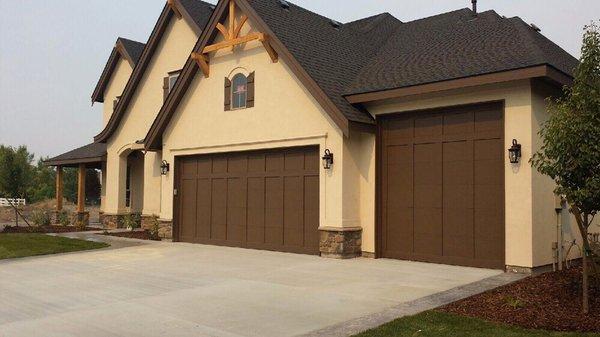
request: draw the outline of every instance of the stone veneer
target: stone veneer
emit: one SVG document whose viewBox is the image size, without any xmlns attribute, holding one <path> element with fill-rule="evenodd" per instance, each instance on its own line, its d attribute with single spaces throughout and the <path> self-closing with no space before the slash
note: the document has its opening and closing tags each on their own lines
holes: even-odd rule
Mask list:
<svg viewBox="0 0 600 337">
<path fill-rule="evenodd" d="M 159 219 L 155 216 L 151 216 L 143 215 L 141 218 L 141 228 L 147 230 L 152 230 L 153 226 L 155 225 L 155 221 L 158 221 L 158 234 L 161 239 L 172 239 L 173 235 L 173 230 L 172 221 L 163 220 Z"/>
<path fill-rule="evenodd" d="M 72 224 L 76 225 L 77 227 L 79 223 L 83 227 L 87 227 L 89 226 L 89 222 L 90 216 L 89 212 L 74 212 L 72 216 Z"/>
<path fill-rule="evenodd" d="M 125 215 L 121 214 L 122 215 L 104 214 L 103 214 L 100 221 L 104 228 L 109 229 L 116 229 L 123 228 L 123 219 Z"/>
<path fill-rule="evenodd" d="M 359 257 L 362 255 L 362 251 L 361 247 L 362 243 L 362 228 L 346 228 L 324 227 L 319 229 L 320 233 L 320 248 L 321 256 L 326 258 L 347 259 Z"/>
</svg>

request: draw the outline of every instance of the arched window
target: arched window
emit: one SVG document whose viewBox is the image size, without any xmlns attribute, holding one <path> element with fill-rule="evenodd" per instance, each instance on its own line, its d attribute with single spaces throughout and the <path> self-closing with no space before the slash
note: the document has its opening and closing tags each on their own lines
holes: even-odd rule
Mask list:
<svg viewBox="0 0 600 337">
<path fill-rule="evenodd" d="M 239 73 L 234 76 L 232 80 L 231 93 L 231 99 L 232 109 L 241 109 L 246 108 L 247 104 L 248 92 L 248 78 L 243 74 Z"/>
</svg>

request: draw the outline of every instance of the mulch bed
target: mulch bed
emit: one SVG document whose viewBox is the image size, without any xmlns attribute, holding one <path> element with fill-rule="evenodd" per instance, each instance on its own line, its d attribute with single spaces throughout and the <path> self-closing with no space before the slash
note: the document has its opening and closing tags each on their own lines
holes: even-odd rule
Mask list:
<svg viewBox="0 0 600 337">
<path fill-rule="evenodd" d="M 105 234 L 103 235 L 125 238 L 137 239 L 144 240 L 156 241 L 160 241 L 162 240 L 157 240 L 153 238 L 152 237 L 148 231 L 130 231 L 126 232 L 112 233 Z"/>
<path fill-rule="evenodd" d="M 16 226 L 5 227 L 1 233 L 65 233 L 75 232 L 98 231 L 102 230 L 98 228 L 88 227 L 82 230 L 77 228 L 73 226 L 52 225 L 48 226 L 30 227 L 24 226 L 14 227 Z"/>
<path fill-rule="evenodd" d="M 453 303 L 437 310 L 444 312 L 483 319 L 489 321 L 514 325 L 530 329 L 537 329 L 557 331 L 590 332 L 600 332 L 600 281 L 590 278 L 590 314 L 586 316 L 582 314 L 581 267 L 577 267 L 566 271 L 550 273 L 524 279 L 515 283 Z"/>
</svg>

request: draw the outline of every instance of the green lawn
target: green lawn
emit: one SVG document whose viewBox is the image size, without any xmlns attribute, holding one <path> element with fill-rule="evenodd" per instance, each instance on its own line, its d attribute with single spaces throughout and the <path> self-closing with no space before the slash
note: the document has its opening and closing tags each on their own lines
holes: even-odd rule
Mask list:
<svg viewBox="0 0 600 337">
<path fill-rule="evenodd" d="M 100 243 L 61 237 L 57 237 L 40 234 L 0 234 L 0 260 L 4 259 L 17 258 L 32 256 L 53 254 L 80 251 L 96 249 L 108 247 L 109 245 L 104 243 Z"/>
<path fill-rule="evenodd" d="M 355 337 L 459 337 L 585 337 L 600 336 L 599 334 L 563 333 L 529 330 L 486 322 L 481 320 L 444 313 L 430 311 L 415 316 L 402 318 L 389 323 L 377 328 L 358 335 Z"/>
</svg>

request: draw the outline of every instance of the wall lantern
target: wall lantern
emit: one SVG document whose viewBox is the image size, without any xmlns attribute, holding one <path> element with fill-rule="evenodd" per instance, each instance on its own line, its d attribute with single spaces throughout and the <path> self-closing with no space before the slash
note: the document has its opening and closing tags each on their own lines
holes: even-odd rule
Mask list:
<svg viewBox="0 0 600 337">
<path fill-rule="evenodd" d="M 161 175 L 165 176 L 170 170 L 170 164 L 165 160 L 163 160 L 161 165 L 160 167 L 161 171 Z"/>
<path fill-rule="evenodd" d="M 329 149 L 326 149 L 325 152 L 324 156 L 322 157 L 324 170 L 325 169 L 327 170 L 331 169 L 332 166 L 334 162 L 334 157 L 332 153 L 331 153 Z"/>
<path fill-rule="evenodd" d="M 514 164 L 518 164 L 522 156 L 521 146 L 516 139 L 514 139 L 511 147 L 509 150 L 509 155 L 510 163 Z"/>
</svg>

